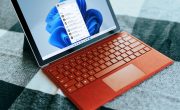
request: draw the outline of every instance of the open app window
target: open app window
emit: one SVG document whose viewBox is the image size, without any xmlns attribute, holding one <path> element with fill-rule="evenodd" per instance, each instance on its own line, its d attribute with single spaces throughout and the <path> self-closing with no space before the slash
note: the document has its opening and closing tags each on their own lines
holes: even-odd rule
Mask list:
<svg viewBox="0 0 180 110">
<path fill-rule="evenodd" d="M 92 36 L 98 33 L 99 33 L 101 25 L 102 25 L 103 21 L 103 17 L 100 11 L 96 9 L 87 9 L 86 2 L 85 0 L 61 0 L 53 7 L 52 8 L 47 16 L 46 21 L 47 24 L 46 29 L 49 33 L 50 34 L 49 41 L 50 44 L 61 49 L 62 49 L 73 44 L 77 44 L 82 41 L 86 41 L 86 39 L 90 39 L 91 37 Z"/>
</svg>

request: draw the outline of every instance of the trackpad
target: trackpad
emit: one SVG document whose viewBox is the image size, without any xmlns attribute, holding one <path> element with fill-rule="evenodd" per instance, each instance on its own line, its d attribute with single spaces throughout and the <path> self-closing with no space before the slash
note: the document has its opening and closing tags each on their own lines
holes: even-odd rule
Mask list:
<svg viewBox="0 0 180 110">
<path fill-rule="evenodd" d="M 145 73 L 134 65 L 132 64 L 131 64 L 127 66 L 111 75 L 103 79 L 104 82 L 111 88 L 116 92 L 117 92 L 121 89 L 125 87 L 131 83 L 144 76 L 145 74 Z"/>
</svg>

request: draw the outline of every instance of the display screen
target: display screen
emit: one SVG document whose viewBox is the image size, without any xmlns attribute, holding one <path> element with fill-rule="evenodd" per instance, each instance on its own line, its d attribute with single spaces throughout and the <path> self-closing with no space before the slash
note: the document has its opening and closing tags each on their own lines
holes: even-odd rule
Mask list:
<svg viewBox="0 0 180 110">
<path fill-rule="evenodd" d="M 45 60 L 57 55 L 84 43 L 110 31 L 116 29 L 116 25 L 114 21 L 106 0 L 18 0 L 18 3 L 24 16 L 31 33 L 38 49 L 43 60 Z"/>
</svg>

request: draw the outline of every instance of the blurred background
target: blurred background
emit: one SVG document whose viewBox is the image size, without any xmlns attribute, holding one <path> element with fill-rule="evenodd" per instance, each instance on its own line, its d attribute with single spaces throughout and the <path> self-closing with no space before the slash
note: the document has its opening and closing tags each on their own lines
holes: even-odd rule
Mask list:
<svg viewBox="0 0 180 110">
<path fill-rule="evenodd" d="M 178 0 L 169 0 L 158 1 L 156 0 L 120 0 L 110 0 L 112 4 L 116 14 L 121 15 L 127 15 L 137 17 L 149 18 L 153 19 L 168 20 L 173 21 L 180 22 L 180 14 L 178 13 L 180 8 L 180 1 Z M 11 5 L 10 0 L 0 0 L 0 28 L 3 29 L 11 29 L 18 21 L 16 17 L 16 15 Z"/>
</svg>

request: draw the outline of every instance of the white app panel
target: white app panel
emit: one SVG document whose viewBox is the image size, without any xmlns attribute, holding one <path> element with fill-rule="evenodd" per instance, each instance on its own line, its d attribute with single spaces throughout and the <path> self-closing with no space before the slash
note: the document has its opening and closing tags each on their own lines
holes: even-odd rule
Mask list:
<svg viewBox="0 0 180 110">
<path fill-rule="evenodd" d="M 77 3 L 76 4 L 76 0 L 67 0 L 69 1 L 65 1 L 57 4 L 56 6 L 61 18 L 64 25 L 67 33 L 68 33 L 69 38 L 71 42 L 71 43 L 75 43 L 86 38 L 90 36 L 90 34 L 87 28 L 83 18 L 81 14 L 80 10 Z"/>
</svg>

